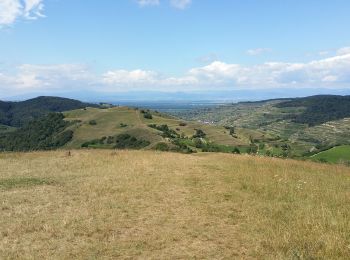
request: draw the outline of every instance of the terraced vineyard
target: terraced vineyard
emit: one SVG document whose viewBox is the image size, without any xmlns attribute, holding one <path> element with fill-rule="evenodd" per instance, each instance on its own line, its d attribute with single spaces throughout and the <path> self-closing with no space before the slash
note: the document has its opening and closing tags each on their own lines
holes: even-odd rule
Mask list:
<svg viewBox="0 0 350 260">
<path fill-rule="evenodd" d="M 210 122 L 217 125 L 228 125 L 242 128 L 241 133 L 252 131 L 256 134 L 250 139 L 254 139 L 256 143 L 264 143 L 265 148 L 260 151 L 261 154 L 271 153 L 277 155 L 281 155 L 283 151 L 280 149 L 282 145 L 287 145 L 289 150 L 289 156 L 303 157 L 341 144 L 350 144 L 350 117 L 342 118 L 314 125 L 309 125 L 305 123 L 297 123 L 296 117 L 300 122 L 303 117 L 307 118 L 310 108 L 293 104 L 300 100 L 298 99 L 292 99 L 293 103 L 288 100 L 281 99 L 279 100 L 271 100 L 256 102 L 245 102 L 221 106 L 214 108 L 201 109 L 178 114 L 177 116 L 190 120 L 197 120 L 201 122 Z M 337 113 L 347 115 L 344 111 L 337 111 L 332 108 L 331 113 L 329 117 L 336 117 Z M 305 103 L 306 101 L 316 103 L 318 97 L 309 97 L 311 98 L 299 99 Z M 327 100 L 328 96 L 320 96 L 319 100 Z M 327 116 L 324 111 L 321 111 L 323 117 Z M 348 98 L 344 97 L 345 101 L 339 102 L 348 102 Z M 315 114 L 316 118 L 320 117 L 316 112 Z M 329 99 L 339 98 L 330 96 Z M 290 108 L 288 102 L 292 104 Z"/>
</svg>

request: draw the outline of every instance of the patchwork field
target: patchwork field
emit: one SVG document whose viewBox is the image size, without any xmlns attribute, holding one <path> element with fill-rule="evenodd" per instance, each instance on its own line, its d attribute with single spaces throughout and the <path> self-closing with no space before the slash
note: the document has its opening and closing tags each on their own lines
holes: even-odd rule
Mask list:
<svg viewBox="0 0 350 260">
<path fill-rule="evenodd" d="M 176 259 L 180 258 L 217 259 L 350 259 L 350 193 L 350 167 L 244 155 L 201 153 L 190 155 L 144 151 L 73 150 L 70 155 L 65 151 L 21 153 L 0 153 L 0 194 L 1 198 L 0 239 L 0 259 L 97 259 L 130 258 L 151 259 Z"/>
</svg>

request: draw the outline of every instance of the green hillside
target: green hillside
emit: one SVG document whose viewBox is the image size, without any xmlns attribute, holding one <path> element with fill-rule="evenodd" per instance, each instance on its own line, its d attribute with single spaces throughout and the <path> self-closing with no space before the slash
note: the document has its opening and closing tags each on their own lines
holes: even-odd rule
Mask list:
<svg viewBox="0 0 350 260">
<path fill-rule="evenodd" d="M 318 153 L 310 158 L 314 160 L 323 162 L 336 163 L 342 162 L 347 164 L 350 165 L 350 145 L 342 145 L 344 146 L 340 146 L 334 147 L 328 150 Z"/>
<path fill-rule="evenodd" d="M 0 151 L 22 151 L 43 150 L 47 150 L 56 149 L 62 146 L 72 139 L 73 131 L 65 129 L 71 124 L 64 120 L 64 115 L 60 113 L 51 113 L 46 116 L 29 122 L 29 123 L 22 127 L 16 129 L 4 131 L 0 134 Z"/>
<path fill-rule="evenodd" d="M 66 98 L 41 96 L 39 97 L 19 102 L 10 102 L 0 101 L 0 124 L 17 127 L 22 126 L 31 121 L 46 115 L 51 112 L 61 112 L 74 109 L 87 107 L 88 106 L 97 106 L 97 105 L 80 102 L 81 101 Z"/>
<path fill-rule="evenodd" d="M 81 109 L 65 112 L 65 120 L 70 121 L 75 123 L 69 128 L 74 131 L 73 140 L 66 145 L 66 148 L 79 148 L 85 143 L 94 141 L 87 147 L 112 148 L 100 139 L 106 140 L 110 137 L 114 137 L 123 134 L 127 134 L 141 140 L 149 141 L 148 149 L 154 148 L 160 143 L 166 143 L 170 148 L 174 146 L 186 146 L 194 150 L 198 150 L 193 142 L 193 137 L 198 129 L 202 131 L 206 134 L 201 140 L 207 144 L 220 146 L 222 150 L 232 150 L 236 147 L 240 147 L 245 150 L 249 143 L 249 137 L 238 132 L 233 136 L 228 129 L 221 126 L 216 126 L 194 122 L 184 121 L 158 112 L 124 107 L 114 107 L 112 108 L 103 109 L 93 108 Z M 146 114 L 151 114 L 151 118 L 147 118 Z"/>
</svg>

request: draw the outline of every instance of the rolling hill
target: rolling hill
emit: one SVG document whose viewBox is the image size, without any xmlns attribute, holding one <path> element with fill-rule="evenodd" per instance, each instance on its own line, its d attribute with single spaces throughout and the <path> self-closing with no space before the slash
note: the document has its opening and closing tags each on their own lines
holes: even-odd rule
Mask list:
<svg viewBox="0 0 350 260">
<path fill-rule="evenodd" d="M 74 109 L 83 108 L 88 106 L 93 107 L 98 107 L 94 104 L 84 103 L 77 100 L 70 99 L 58 97 L 41 96 L 36 98 L 24 101 L 18 102 L 10 102 L 0 101 L 0 124 L 16 127 L 20 127 L 33 120 L 41 117 L 46 115 L 51 112 L 61 112 Z"/>
<path fill-rule="evenodd" d="M 165 151 L 174 151 L 186 153 L 199 152 L 214 152 L 247 153 L 278 157 L 309 158 L 313 155 L 337 146 L 350 144 L 350 122 L 348 117 L 350 104 L 349 96 L 314 96 L 305 98 L 270 100 L 255 102 L 244 102 L 212 108 L 193 110 L 178 114 L 182 119 L 155 111 L 118 106 L 103 106 L 91 105 L 73 100 L 49 97 L 40 97 L 36 99 L 21 102 L 21 108 L 14 118 L 24 112 L 22 123 L 32 117 L 38 117 L 34 120 L 17 129 L 7 125 L 0 125 L 0 150 L 11 151 L 26 151 L 42 149 L 47 150 L 62 147 L 67 149 L 88 148 L 119 149 L 153 149 Z M 48 116 L 49 111 L 63 111 L 64 119 L 54 120 Z M 337 158 L 343 162 L 348 163 L 344 158 Z M 17 110 L 12 103 L 13 108 L 7 111 Z M 2 108 L 6 107 L 3 102 Z"/>
<path fill-rule="evenodd" d="M 72 141 L 67 144 L 65 148 L 79 148 L 85 143 L 96 139 L 123 134 L 128 134 L 140 140 L 145 140 L 149 142 L 148 149 L 154 148 L 159 143 L 167 143 L 170 147 L 175 138 L 180 140 L 183 144 L 195 149 L 191 139 L 198 129 L 202 130 L 205 134 L 205 139 L 207 142 L 222 146 L 222 148 L 233 149 L 238 146 L 244 149 L 249 145 L 249 136 L 243 135 L 237 129 L 237 133 L 234 138 L 228 130 L 221 126 L 217 126 L 195 122 L 181 120 L 158 112 L 125 107 L 114 107 L 105 109 L 92 108 L 81 109 L 65 112 L 65 120 L 73 122 L 78 122 L 70 127 L 74 132 Z M 165 132 L 159 129 L 165 125 L 170 129 Z M 152 119 L 145 118 L 145 113 L 151 113 Z M 97 147 L 102 148 L 107 146 L 102 144 Z M 174 136 L 168 136 L 170 132 Z"/>
</svg>

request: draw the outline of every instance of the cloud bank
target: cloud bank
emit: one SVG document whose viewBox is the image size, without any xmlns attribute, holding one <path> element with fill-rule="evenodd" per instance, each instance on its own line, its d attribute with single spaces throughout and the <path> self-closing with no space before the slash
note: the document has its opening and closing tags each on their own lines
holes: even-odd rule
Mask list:
<svg viewBox="0 0 350 260">
<path fill-rule="evenodd" d="M 151 91 L 178 92 L 217 90 L 260 89 L 279 89 L 326 88 L 341 89 L 350 88 L 350 52 L 337 51 L 339 55 L 328 58 L 316 60 L 305 63 L 268 62 L 250 66 L 219 61 L 214 61 L 207 65 L 190 69 L 184 75 L 176 77 L 165 75 L 159 72 L 139 69 L 134 70 L 112 69 L 99 74 L 95 73 L 93 69 L 85 65 L 81 64 L 39 65 L 25 64 L 17 66 L 12 74 L 0 69 L 0 92 L 15 95 L 20 93 L 60 91 L 79 91 L 90 90 L 104 92 Z"/>
</svg>

